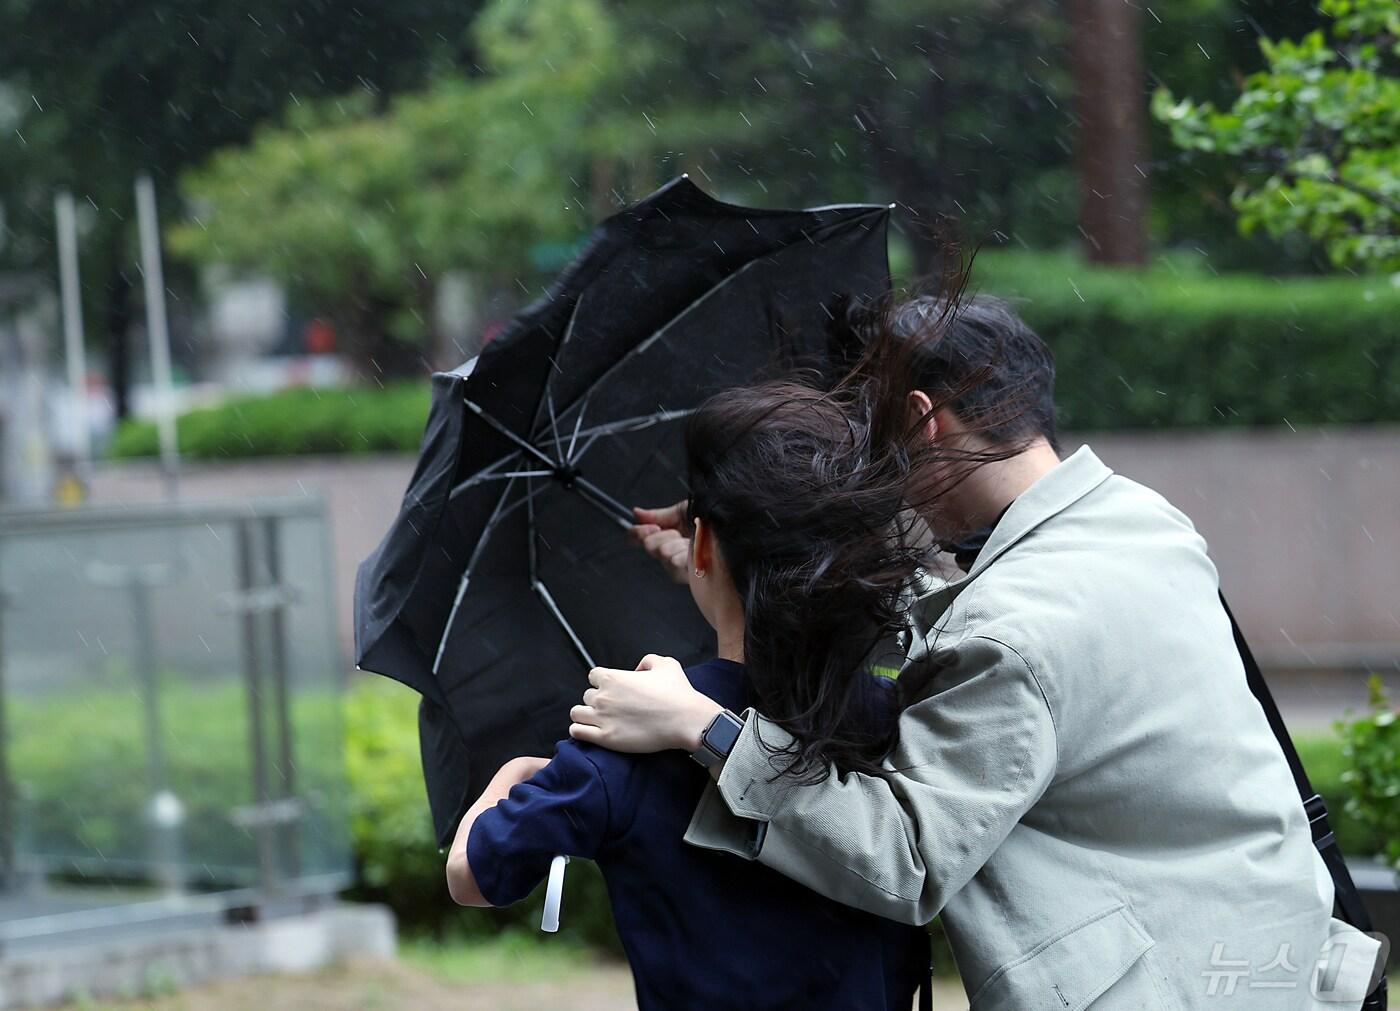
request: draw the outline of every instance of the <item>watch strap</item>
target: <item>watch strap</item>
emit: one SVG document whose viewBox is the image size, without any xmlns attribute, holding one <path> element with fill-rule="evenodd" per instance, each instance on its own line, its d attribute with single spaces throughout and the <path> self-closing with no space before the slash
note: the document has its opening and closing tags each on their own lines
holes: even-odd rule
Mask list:
<svg viewBox="0 0 1400 1011">
<path fill-rule="evenodd" d="M 744 727 L 744 721 L 731 711 L 725 709 L 716 715 L 702 734 L 699 748 L 692 754 L 692 758 L 707 769 L 715 766 L 726 760 Z"/>
</svg>

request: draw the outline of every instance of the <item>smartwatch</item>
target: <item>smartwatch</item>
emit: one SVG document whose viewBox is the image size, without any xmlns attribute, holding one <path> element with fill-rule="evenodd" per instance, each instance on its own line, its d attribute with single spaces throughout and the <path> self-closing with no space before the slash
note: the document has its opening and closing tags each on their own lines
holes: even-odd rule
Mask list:
<svg viewBox="0 0 1400 1011">
<path fill-rule="evenodd" d="M 744 726 L 744 721 L 732 712 L 726 709 L 717 714 L 702 734 L 700 745 L 691 757 L 701 765 L 708 769 L 720 764 L 728 757 Z"/>
</svg>

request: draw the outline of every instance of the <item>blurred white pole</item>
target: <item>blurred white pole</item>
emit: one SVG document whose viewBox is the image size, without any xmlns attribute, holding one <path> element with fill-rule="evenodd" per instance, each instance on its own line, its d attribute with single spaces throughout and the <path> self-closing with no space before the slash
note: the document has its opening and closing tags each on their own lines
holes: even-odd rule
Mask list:
<svg viewBox="0 0 1400 1011">
<path fill-rule="evenodd" d="M 87 407 L 86 366 L 74 205 L 71 193 L 62 190 L 55 197 L 55 210 L 67 376 L 73 400 L 73 422 L 75 430 L 75 464 L 79 474 L 85 479 L 91 463 L 91 439 Z"/>
<path fill-rule="evenodd" d="M 168 329 L 154 186 L 149 175 L 141 175 L 136 182 L 136 193 L 146 308 L 154 391 L 157 399 L 157 421 L 163 469 L 166 475 L 168 490 L 172 496 L 176 493 L 178 451 Z"/>
</svg>

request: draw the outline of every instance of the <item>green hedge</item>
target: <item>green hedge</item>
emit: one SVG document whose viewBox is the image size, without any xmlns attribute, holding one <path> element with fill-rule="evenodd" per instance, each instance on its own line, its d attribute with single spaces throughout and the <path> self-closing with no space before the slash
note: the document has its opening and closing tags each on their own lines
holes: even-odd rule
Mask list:
<svg viewBox="0 0 1400 1011">
<path fill-rule="evenodd" d="M 425 381 L 399 382 L 383 387 L 321 389 L 295 388 L 267 395 L 238 397 L 214 407 L 198 409 L 179 415 L 178 440 L 181 455 L 199 460 L 313 454 L 340 454 L 416 451 L 427 417 L 430 400 L 429 384 Z M 157 455 L 159 448 L 157 429 L 151 421 L 131 420 L 118 427 L 110 454 L 119 458 Z"/>
<path fill-rule="evenodd" d="M 1143 271 L 1088 267 L 1072 256 L 988 251 L 977 256 L 972 274 L 972 290 L 1009 297 L 1056 354 L 1062 427 L 1075 430 L 1256 425 L 1350 424 L 1400 421 L 1400 288 L 1384 277 L 1275 278 L 1249 275 L 1213 275 L 1183 256 Z"/>
<path fill-rule="evenodd" d="M 1295 736 L 1295 745 L 1314 788 L 1326 801 L 1333 830 L 1344 853 L 1349 858 L 1369 858 L 1382 855 L 1387 849 L 1388 841 L 1385 836 L 1351 809 L 1354 791 L 1345 778 L 1350 764 L 1341 738 L 1334 734 L 1316 732 Z"/>
<path fill-rule="evenodd" d="M 1350 795 L 1345 806 L 1346 819 L 1364 827 L 1384 845 L 1383 857 L 1395 868 L 1400 869 L 1400 711 L 1391 704 L 1378 674 L 1371 677 L 1368 712 L 1338 725 L 1343 741 L 1342 755 L 1346 770 L 1341 781 Z"/>
<path fill-rule="evenodd" d="M 408 930 L 429 930 L 446 937 L 493 935 L 509 928 L 537 931 L 543 907 L 543 885 L 523 903 L 504 909 L 471 909 L 456 907 L 446 894 L 445 857 L 436 846 L 421 770 L 417 728 L 417 694 L 385 678 L 366 676 L 355 680 L 346 702 L 347 763 L 351 836 L 362 883 L 355 897 L 388 903 Z M 559 936 L 563 941 L 621 953 L 601 874 L 590 861 L 573 861 L 566 875 Z"/>
<path fill-rule="evenodd" d="M 1177 255 L 1143 272 L 1089 267 L 1070 255 L 990 250 L 977 255 L 972 289 L 1009 297 L 1056 352 L 1062 427 L 1067 429 L 1186 428 L 1226 425 L 1294 425 L 1400 422 L 1400 287 L 1381 277 L 1275 278 L 1251 275 L 1211 275 L 1197 262 Z M 187 412 L 178 419 L 181 454 L 196 459 L 417 450 L 430 402 L 427 381 L 410 381 L 387 386 L 329 390 L 295 389 L 264 396 L 236 398 L 216 407 Z M 159 452 L 155 426 L 148 421 L 128 421 L 119 428 L 110 452 L 117 457 L 151 456 Z"/>
</svg>

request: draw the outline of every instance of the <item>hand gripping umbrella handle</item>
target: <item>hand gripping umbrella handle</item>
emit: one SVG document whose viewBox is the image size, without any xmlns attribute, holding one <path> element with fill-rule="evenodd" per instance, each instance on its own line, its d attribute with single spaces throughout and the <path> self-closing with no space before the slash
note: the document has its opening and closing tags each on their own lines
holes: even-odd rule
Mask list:
<svg viewBox="0 0 1400 1011">
<path fill-rule="evenodd" d="M 569 858 L 564 855 L 557 855 L 552 860 L 547 883 L 544 907 L 540 929 L 544 932 L 557 932 L 559 928 L 559 917 L 565 871 Z"/>
</svg>

